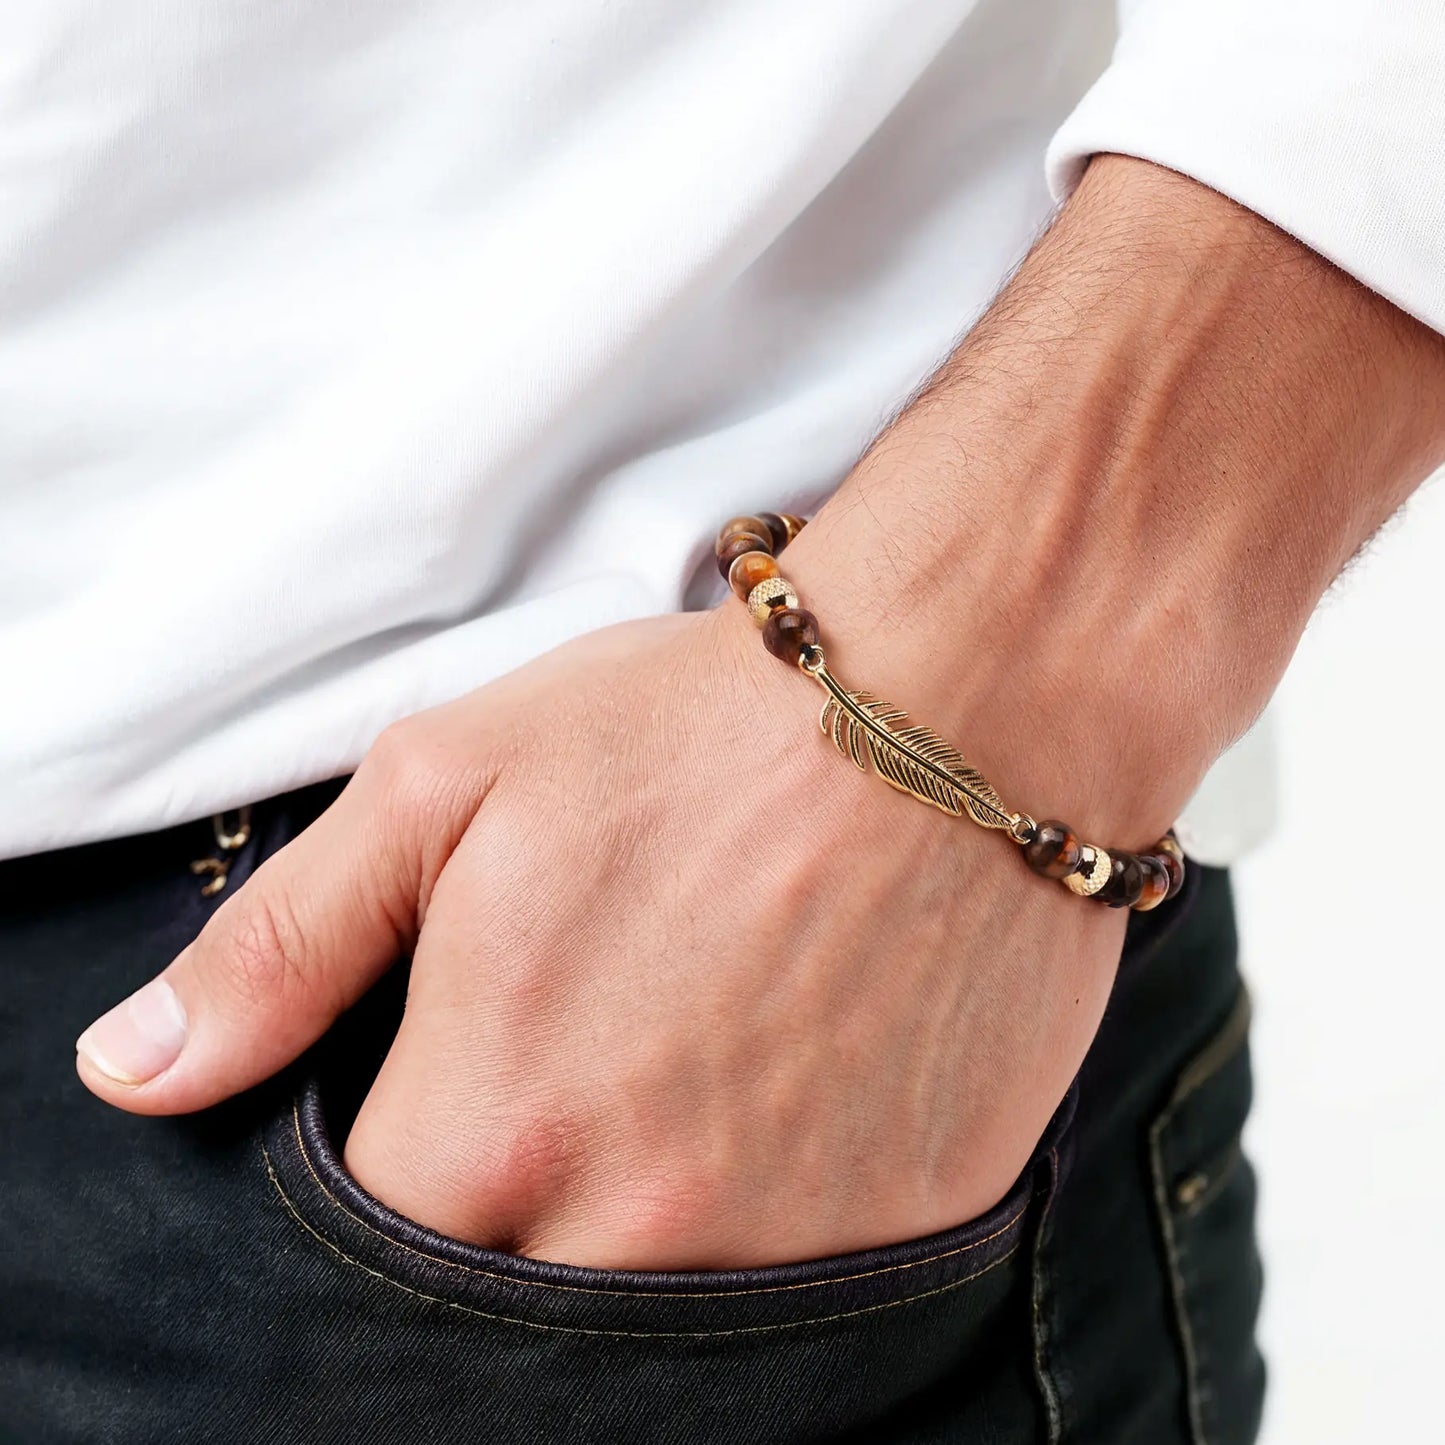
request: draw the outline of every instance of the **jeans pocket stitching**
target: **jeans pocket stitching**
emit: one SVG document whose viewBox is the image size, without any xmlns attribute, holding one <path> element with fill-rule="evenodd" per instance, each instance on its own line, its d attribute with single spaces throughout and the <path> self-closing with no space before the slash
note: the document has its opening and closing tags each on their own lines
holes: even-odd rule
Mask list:
<svg viewBox="0 0 1445 1445">
<path fill-rule="evenodd" d="M 1044 1407 L 1048 1445 L 1058 1445 L 1063 1433 L 1063 1408 L 1057 1372 L 1053 1357 L 1052 1306 L 1052 1281 L 1047 1269 L 1046 1257 L 1061 1169 L 1059 1148 L 1055 1146 L 1049 1149 L 1049 1175 L 1047 1196 L 1042 1203 L 1039 1220 L 1033 1236 L 1033 1276 L 1030 1293 L 1034 1377 Z"/>
<path fill-rule="evenodd" d="M 530 1280 L 450 1259 L 425 1251 L 382 1232 L 336 1197 L 320 1176 L 301 1128 L 299 1107 L 293 1098 L 292 1119 L 297 1148 L 317 1189 L 331 1206 L 389 1247 L 466 1274 L 493 1279 L 511 1286 L 593 1295 L 630 1297 L 636 1292 L 629 1289 L 564 1284 L 551 1281 Z M 927 1256 L 852 1274 L 786 1284 L 735 1288 L 722 1290 L 648 1291 L 648 1298 L 697 1300 L 711 1298 L 737 1298 L 751 1295 L 787 1293 L 856 1282 L 917 1269 L 958 1258 L 987 1246 L 1017 1227 L 1029 1209 L 1028 1200 L 1002 1225 L 983 1239 Z M 274 1181 L 280 1188 L 269 1152 L 265 1155 Z"/>
<path fill-rule="evenodd" d="M 638 1331 L 591 1328 L 536 1321 L 483 1310 L 416 1289 L 354 1258 L 315 1229 L 303 1216 L 284 1187 L 270 1153 L 263 1140 L 261 1148 L 269 1178 L 284 1208 L 309 1235 L 344 1263 L 415 1298 L 487 1320 L 550 1333 L 613 1338 L 660 1339 L 709 1339 L 754 1335 L 827 1324 L 917 1303 L 946 1294 L 978 1279 L 1010 1260 L 1019 1251 L 1019 1243 L 977 1271 L 938 1287 L 917 1294 L 808 1319 L 715 1330 Z M 507 1284 L 519 1282 L 506 1277 Z"/>
<path fill-rule="evenodd" d="M 1205 1182 L 1200 1192 L 1190 1198 L 1180 1211 L 1185 1219 L 1192 1219 L 1204 1211 L 1219 1195 L 1230 1182 L 1245 1160 L 1242 1140 L 1235 1140 L 1223 1156 L 1217 1156 L 1197 1172 Z"/>
<path fill-rule="evenodd" d="M 1165 1251 L 1174 1316 L 1183 1355 L 1189 1424 L 1193 1445 L 1210 1445 L 1210 1432 L 1206 1424 L 1208 1391 L 1204 1370 L 1205 1365 L 1188 1302 L 1188 1290 L 1183 1268 L 1185 1249 L 1173 1222 L 1164 1157 L 1164 1137 L 1182 1105 L 1220 1074 L 1246 1043 L 1252 1008 L 1249 992 L 1241 987 L 1239 998 L 1223 1025 L 1183 1071 L 1164 1109 L 1149 1129 L 1149 1157 L 1156 1211 Z M 1226 1180 L 1232 1177 L 1243 1153 L 1237 1155 L 1236 1166 L 1223 1171 Z"/>
</svg>

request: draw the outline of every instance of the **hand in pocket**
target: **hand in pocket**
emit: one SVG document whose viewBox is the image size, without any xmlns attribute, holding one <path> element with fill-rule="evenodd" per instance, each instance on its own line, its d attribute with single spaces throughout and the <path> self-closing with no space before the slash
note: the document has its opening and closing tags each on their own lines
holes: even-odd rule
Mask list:
<svg viewBox="0 0 1445 1445">
<path fill-rule="evenodd" d="M 1005 841 L 927 809 L 843 765 L 813 728 L 811 689 L 759 649 L 745 622 L 724 612 L 651 619 L 594 632 L 478 692 L 390 729 L 328 813 L 257 872 L 161 977 L 90 1030 L 79 1058 L 83 1079 L 103 1099 L 140 1113 L 200 1109 L 261 1080 L 297 1056 L 402 953 L 414 954 L 405 1022 L 349 1136 L 345 1161 L 362 1185 L 396 1210 L 445 1234 L 547 1259 L 608 1267 L 713 1269 L 817 1258 L 927 1234 L 985 1212 L 1014 1182 L 1083 1057 L 1111 986 L 1125 919 L 1031 876 Z"/>
</svg>

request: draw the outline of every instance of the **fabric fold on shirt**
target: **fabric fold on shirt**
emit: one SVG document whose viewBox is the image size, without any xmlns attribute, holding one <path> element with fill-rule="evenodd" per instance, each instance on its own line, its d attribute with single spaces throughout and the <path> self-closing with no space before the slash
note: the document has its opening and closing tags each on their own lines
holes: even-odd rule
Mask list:
<svg viewBox="0 0 1445 1445">
<path fill-rule="evenodd" d="M 1093 153 L 1115 152 L 1155 162 L 1200 181 L 1269 220 L 1422 322 L 1445 333 L 1445 10 L 1437 0 L 1207 0 L 1128 0 L 1120 6 L 1120 35 L 1112 62 L 1054 136 L 1045 158 L 1048 182 L 1057 201 L 1072 192 Z"/>
</svg>

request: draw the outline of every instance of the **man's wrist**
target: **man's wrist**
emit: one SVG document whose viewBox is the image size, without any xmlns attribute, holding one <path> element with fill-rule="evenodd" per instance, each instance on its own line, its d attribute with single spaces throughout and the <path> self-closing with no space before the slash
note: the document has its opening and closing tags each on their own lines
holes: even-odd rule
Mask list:
<svg viewBox="0 0 1445 1445">
<path fill-rule="evenodd" d="M 935 382 L 881 439 L 786 557 L 782 568 L 822 619 L 830 654 L 852 684 L 885 693 L 970 748 L 1019 808 L 1060 812 L 1105 841 L 1139 845 L 1172 819 L 1215 756 L 1249 724 L 1274 687 L 1320 594 L 1356 547 L 1431 467 L 1445 438 L 1445 350 L 1438 339 L 1271 226 L 1202 187 L 1142 162 L 1097 161 L 1068 212 Z"/>
</svg>

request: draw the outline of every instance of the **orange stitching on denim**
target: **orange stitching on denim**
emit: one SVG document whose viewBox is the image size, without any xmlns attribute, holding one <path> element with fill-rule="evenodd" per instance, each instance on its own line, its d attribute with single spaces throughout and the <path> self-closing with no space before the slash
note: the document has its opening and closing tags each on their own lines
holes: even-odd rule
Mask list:
<svg viewBox="0 0 1445 1445">
<path fill-rule="evenodd" d="M 801 1290 L 855 1281 L 932 1264 L 972 1252 L 1005 1234 L 1020 1222 L 1029 1207 L 1027 1201 L 1012 1218 L 985 1239 L 918 1260 L 887 1266 L 855 1274 L 793 1284 L 711 1291 L 658 1292 L 624 1288 L 569 1285 L 548 1281 L 529 1280 L 441 1257 L 402 1242 L 379 1230 L 337 1198 L 320 1178 L 301 1132 L 298 1107 L 293 1099 L 293 1121 L 298 1148 L 316 1185 L 334 1207 L 392 1248 L 399 1249 L 431 1262 L 512 1285 L 588 1294 L 617 1295 L 630 1297 L 704 1299 Z M 263 1142 L 262 1149 L 270 1170 L 271 1158 Z"/>
<path fill-rule="evenodd" d="M 619 1331 L 543 1323 L 484 1311 L 418 1290 L 362 1263 L 325 1238 L 303 1218 L 287 1194 L 276 1172 L 271 1158 L 263 1143 L 262 1148 L 269 1177 L 287 1211 L 303 1229 L 339 1259 L 373 1277 L 412 1296 L 464 1313 L 492 1321 L 520 1326 L 541 1331 L 598 1337 L 663 1339 L 672 1338 L 710 1339 L 771 1332 L 833 1322 L 911 1304 L 947 1293 L 975 1280 L 1012 1258 L 1020 1246 L 1016 1245 L 1005 1254 L 974 1273 L 937 1288 L 904 1298 L 810 1319 L 713 1331 Z M 602 1294 L 610 1291 L 588 1291 Z"/>
</svg>

